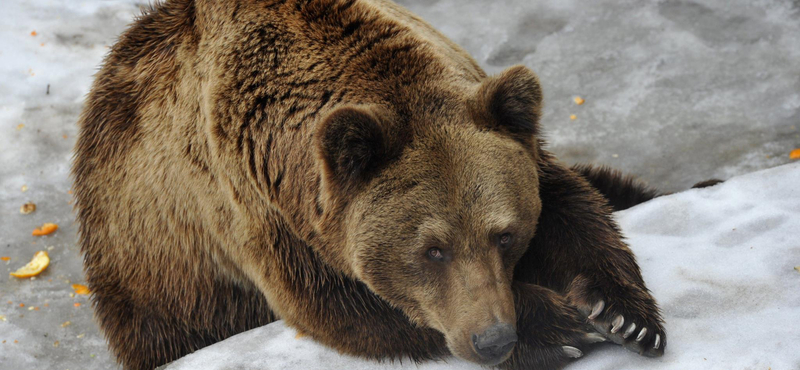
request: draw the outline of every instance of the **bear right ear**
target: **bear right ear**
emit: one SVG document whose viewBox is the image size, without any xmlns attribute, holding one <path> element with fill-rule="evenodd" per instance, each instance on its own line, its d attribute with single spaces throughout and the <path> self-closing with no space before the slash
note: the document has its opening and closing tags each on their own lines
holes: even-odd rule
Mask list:
<svg viewBox="0 0 800 370">
<path fill-rule="evenodd" d="M 332 185 L 346 191 L 350 190 L 359 184 L 367 180 L 371 173 L 379 167 L 388 157 L 390 146 L 387 133 L 389 114 L 379 107 L 373 106 L 345 106 L 332 111 L 319 123 L 315 130 L 315 143 L 317 155 L 322 167 L 323 185 L 330 190 Z"/>
<path fill-rule="evenodd" d="M 469 105 L 470 112 L 478 124 L 488 128 L 508 133 L 521 140 L 527 140 L 538 133 L 539 121 L 542 105 L 542 91 L 537 77 L 529 68 L 522 66 L 515 66 L 503 71 L 500 75 L 491 77 L 482 83 Z"/>
</svg>

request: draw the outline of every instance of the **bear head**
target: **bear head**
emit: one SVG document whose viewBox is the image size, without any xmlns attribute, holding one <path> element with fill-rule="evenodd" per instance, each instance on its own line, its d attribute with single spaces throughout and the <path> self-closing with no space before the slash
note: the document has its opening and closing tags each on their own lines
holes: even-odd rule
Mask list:
<svg viewBox="0 0 800 370">
<path fill-rule="evenodd" d="M 507 359 L 516 343 L 516 315 L 512 290 L 512 277 L 515 265 L 527 249 L 534 234 L 541 207 L 538 189 L 539 142 L 537 135 L 542 96 L 537 78 L 528 68 L 516 66 L 464 89 L 446 110 L 448 114 L 408 115 L 379 104 L 354 105 L 335 108 L 318 125 L 314 134 L 316 155 L 322 172 L 322 206 L 342 232 L 342 250 L 350 264 L 354 275 L 380 297 L 406 314 L 413 323 L 441 331 L 453 355 L 484 365 L 495 365 Z"/>
</svg>

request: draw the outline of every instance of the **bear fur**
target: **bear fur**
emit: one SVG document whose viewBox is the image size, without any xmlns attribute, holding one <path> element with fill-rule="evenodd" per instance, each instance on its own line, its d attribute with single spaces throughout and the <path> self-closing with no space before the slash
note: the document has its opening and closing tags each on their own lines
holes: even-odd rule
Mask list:
<svg viewBox="0 0 800 370">
<path fill-rule="evenodd" d="M 562 165 L 544 147 L 538 129 L 543 95 L 534 73 L 519 65 L 490 78 L 465 51 L 414 15 L 387 0 L 168 0 L 147 11 L 120 37 L 99 71 L 82 113 L 73 169 L 79 239 L 96 317 L 114 354 L 125 369 L 151 369 L 235 334 L 281 318 L 301 332 L 344 353 L 375 359 L 436 359 L 450 354 L 481 364 L 510 369 L 559 368 L 598 340 L 611 340 L 647 356 L 661 356 L 667 341 L 657 304 L 647 290 L 634 257 L 620 235 L 606 200 L 581 174 Z"/>
</svg>

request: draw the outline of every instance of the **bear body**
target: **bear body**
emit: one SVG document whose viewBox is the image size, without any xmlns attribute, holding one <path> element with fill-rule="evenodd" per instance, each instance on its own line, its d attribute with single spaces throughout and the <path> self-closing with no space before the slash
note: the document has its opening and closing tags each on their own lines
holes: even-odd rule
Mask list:
<svg viewBox="0 0 800 370">
<path fill-rule="evenodd" d="M 623 242 L 604 199 L 582 176 L 557 162 L 537 137 L 542 95 L 535 74 L 523 67 L 513 67 L 496 77 L 487 76 L 470 56 L 419 18 L 385 0 L 255 1 L 170 0 L 149 10 L 120 37 L 97 76 L 81 119 L 73 171 L 81 249 L 96 316 L 114 354 L 126 369 L 150 369 L 235 334 L 279 319 L 340 352 L 376 359 L 432 359 L 452 354 L 481 364 L 512 368 L 557 368 L 602 336 L 650 357 L 661 355 L 667 341 L 656 303 L 647 291 L 633 256 Z"/>
</svg>

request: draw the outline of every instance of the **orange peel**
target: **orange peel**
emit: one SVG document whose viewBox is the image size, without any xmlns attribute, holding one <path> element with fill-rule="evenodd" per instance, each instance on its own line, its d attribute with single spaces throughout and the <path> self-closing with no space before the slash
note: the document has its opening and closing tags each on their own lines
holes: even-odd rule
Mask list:
<svg viewBox="0 0 800 370">
<path fill-rule="evenodd" d="M 80 284 L 73 284 L 71 285 L 76 294 L 81 295 L 86 295 L 90 294 L 90 291 L 88 287 L 84 285 Z"/>
<path fill-rule="evenodd" d="M 49 256 L 46 251 L 40 251 L 35 254 L 30 262 L 24 266 L 15 271 L 10 273 L 10 275 L 19 278 L 27 278 L 39 275 L 42 272 L 49 266 L 50 260 Z"/>
<path fill-rule="evenodd" d="M 58 225 L 53 223 L 46 223 L 40 228 L 36 228 L 32 233 L 33 236 L 41 236 L 48 235 L 54 232 L 58 229 Z"/>
</svg>

